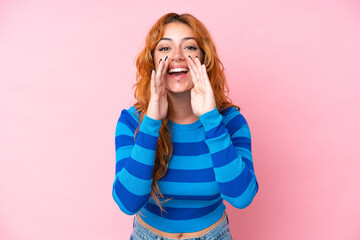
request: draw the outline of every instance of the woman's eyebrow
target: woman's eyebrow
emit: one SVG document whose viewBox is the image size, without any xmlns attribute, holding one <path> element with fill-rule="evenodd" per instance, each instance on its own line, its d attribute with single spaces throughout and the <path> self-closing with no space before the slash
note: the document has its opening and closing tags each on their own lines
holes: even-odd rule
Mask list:
<svg viewBox="0 0 360 240">
<path fill-rule="evenodd" d="M 182 39 L 183 41 L 186 40 L 191 40 L 191 39 L 195 40 L 195 38 L 193 37 L 186 37 Z M 173 41 L 171 38 L 162 38 L 158 41 L 164 40 Z"/>
</svg>

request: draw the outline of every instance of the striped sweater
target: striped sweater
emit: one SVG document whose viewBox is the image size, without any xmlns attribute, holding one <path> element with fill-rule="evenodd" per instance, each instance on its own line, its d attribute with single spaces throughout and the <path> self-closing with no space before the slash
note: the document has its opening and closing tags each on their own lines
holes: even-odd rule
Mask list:
<svg viewBox="0 0 360 240">
<path fill-rule="evenodd" d="M 119 208 L 125 213 L 131 215 L 141 211 L 140 216 L 144 222 L 162 231 L 172 233 L 194 232 L 199 231 L 211 225 L 220 219 L 225 209 L 223 198 L 236 208 L 245 208 L 251 203 L 258 190 L 258 185 L 253 166 L 251 150 L 251 139 L 249 127 L 243 115 L 234 107 L 229 108 L 221 115 L 216 108 L 200 116 L 198 120 L 191 124 L 178 124 L 169 120 L 169 126 L 171 130 L 173 153 L 166 175 L 158 181 L 159 187 L 165 198 L 160 200 L 171 199 L 161 204 L 166 212 L 162 212 L 150 195 L 155 155 L 161 121 L 145 116 L 140 126 L 138 134 L 134 142 L 134 133 L 139 124 L 138 116 L 133 105 L 128 110 L 124 109 L 121 114 L 117 123 L 115 136 L 116 154 L 116 172 L 112 195 Z"/>
</svg>

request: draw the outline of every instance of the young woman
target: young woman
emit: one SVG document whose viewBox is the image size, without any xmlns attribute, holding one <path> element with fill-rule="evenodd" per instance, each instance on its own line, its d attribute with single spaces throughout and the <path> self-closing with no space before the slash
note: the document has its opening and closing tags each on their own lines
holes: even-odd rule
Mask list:
<svg viewBox="0 0 360 240">
<path fill-rule="evenodd" d="M 136 103 L 128 109 L 122 111 L 116 127 L 116 174 L 112 193 L 115 201 L 123 212 L 130 215 L 135 214 L 133 232 L 130 239 L 212 239 L 223 240 L 232 239 L 228 225 L 228 221 L 223 200 L 238 208 L 244 208 L 251 203 L 258 190 L 258 185 L 253 166 L 251 150 L 251 139 L 248 124 L 237 106 L 233 105 L 226 95 L 228 89 L 223 71 L 223 67 L 217 55 L 215 47 L 209 33 L 202 23 L 190 14 L 181 14 L 169 13 L 160 18 L 149 31 L 143 51 L 137 57 L 137 82 L 135 86 Z"/>
</svg>

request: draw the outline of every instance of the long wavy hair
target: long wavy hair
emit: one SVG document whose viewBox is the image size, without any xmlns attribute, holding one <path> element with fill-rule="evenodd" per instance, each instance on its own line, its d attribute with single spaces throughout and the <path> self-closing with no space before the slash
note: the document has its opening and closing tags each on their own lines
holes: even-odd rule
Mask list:
<svg viewBox="0 0 360 240">
<path fill-rule="evenodd" d="M 134 96 L 137 101 L 134 105 L 137 110 L 140 125 L 147 111 L 150 98 L 150 89 L 151 69 L 155 69 L 154 56 L 154 50 L 160 40 L 164 34 L 164 26 L 170 23 L 177 22 L 184 23 L 192 29 L 195 37 L 194 37 L 203 54 L 203 62 L 206 67 L 208 76 L 213 90 L 218 111 L 222 114 L 228 107 L 235 107 L 240 110 L 239 106 L 233 105 L 228 95 L 229 90 L 224 73 L 224 67 L 218 57 L 214 43 L 206 27 L 196 18 L 189 14 L 184 14 L 168 13 L 160 18 L 151 28 L 147 35 L 144 48 L 136 57 L 136 66 L 137 68 L 135 89 Z M 165 199 L 159 188 L 158 184 L 158 180 L 162 178 L 166 173 L 168 169 L 168 165 L 173 152 L 173 148 L 171 140 L 171 132 L 168 125 L 169 117 L 172 111 L 172 105 L 168 96 L 169 107 L 167 116 L 162 121 L 159 133 L 159 138 L 157 144 L 155 163 L 152 176 L 153 180 L 151 187 L 151 196 L 162 211 L 164 210 L 161 205 L 160 197 Z M 139 125 L 135 132 L 134 140 L 139 130 Z"/>
</svg>

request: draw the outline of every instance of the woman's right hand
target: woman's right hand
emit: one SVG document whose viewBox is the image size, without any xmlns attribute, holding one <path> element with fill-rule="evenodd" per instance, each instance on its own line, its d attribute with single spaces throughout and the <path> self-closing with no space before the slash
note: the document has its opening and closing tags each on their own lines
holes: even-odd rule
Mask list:
<svg viewBox="0 0 360 240">
<path fill-rule="evenodd" d="M 150 93 L 151 93 L 150 100 L 147 110 L 146 114 L 147 116 L 156 120 L 161 120 L 165 118 L 167 114 L 168 110 L 167 91 L 165 87 L 165 82 L 169 61 L 167 61 L 168 57 L 166 57 L 165 60 L 160 60 L 157 71 L 152 70 L 151 74 Z"/>
</svg>

